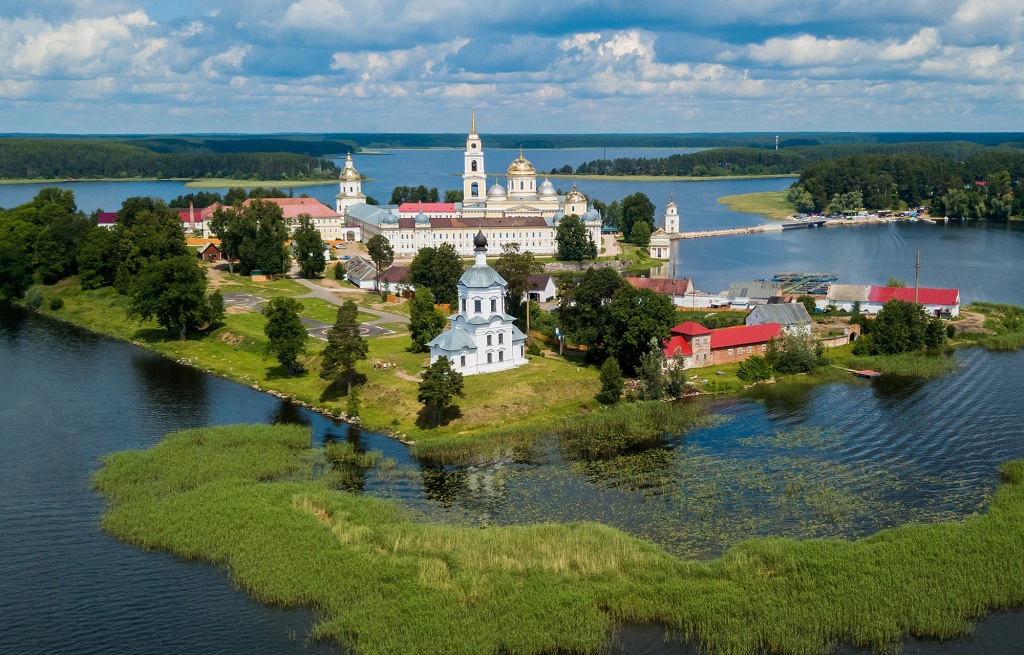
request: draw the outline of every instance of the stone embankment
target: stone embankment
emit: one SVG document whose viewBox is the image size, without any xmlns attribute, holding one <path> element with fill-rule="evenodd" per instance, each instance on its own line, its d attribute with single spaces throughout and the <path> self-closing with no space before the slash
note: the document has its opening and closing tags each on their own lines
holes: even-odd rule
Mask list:
<svg viewBox="0 0 1024 655">
<path fill-rule="evenodd" d="M 749 234 L 757 233 L 783 231 L 783 225 L 775 223 L 742 228 L 735 228 L 715 230 L 709 230 L 689 232 L 682 232 L 670 235 L 672 240 L 681 239 L 690 239 L 721 236 Z"/>
</svg>

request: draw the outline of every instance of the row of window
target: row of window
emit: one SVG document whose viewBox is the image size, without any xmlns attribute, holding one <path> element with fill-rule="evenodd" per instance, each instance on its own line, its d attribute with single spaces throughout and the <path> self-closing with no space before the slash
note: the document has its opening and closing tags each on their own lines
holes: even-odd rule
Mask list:
<svg viewBox="0 0 1024 655">
<path fill-rule="evenodd" d="M 498 311 L 497 298 L 490 298 L 490 313 L 497 313 Z M 482 300 L 478 298 L 474 300 L 474 312 L 478 314 L 482 312 Z M 461 309 L 462 313 L 467 313 L 467 299 L 462 297 L 461 304 Z"/>
<path fill-rule="evenodd" d="M 751 354 L 753 346 L 746 346 L 746 354 Z M 734 349 L 729 347 L 728 352 L 729 357 L 734 355 Z M 743 354 L 743 347 L 739 347 L 741 348 L 735 349 L 737 354 Z M 766 344 L 762 344 L 761 347 L 762 352 L 766 352 Z"/>
<path fill-rule="evenodd" d="M 494 362 L 494 352 L 486 352 L 486 363 L 490 364 Z M 459 367 L 465 368 L 467 363 L 466 359 L 466 355 L 460 355 Z M 499 350 L 497 353 L 497 362 L 504 362 L 504 350 Z M 521 357 L 525 357 L 525 347 L 521 345 Z"/>
</svg>

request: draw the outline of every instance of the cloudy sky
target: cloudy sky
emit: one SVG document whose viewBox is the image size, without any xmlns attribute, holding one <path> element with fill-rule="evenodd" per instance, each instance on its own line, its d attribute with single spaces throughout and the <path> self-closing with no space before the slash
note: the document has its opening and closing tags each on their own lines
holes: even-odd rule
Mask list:
<svg viewBox="0 0 1024 655">
<path fill-rule="evenodd" d="M 1019 131 L 1024 129 L 1024 0 L 521 0 L 512 3 L 475 0 L 35 0 L 28 2 L 5 0 L 0 3 L 0 132 L 74 133 L 211 132 L 465 132 L 470 107 L 477 107 L 479 129 L 484 133 L 802 131 Z"/>
</svg>

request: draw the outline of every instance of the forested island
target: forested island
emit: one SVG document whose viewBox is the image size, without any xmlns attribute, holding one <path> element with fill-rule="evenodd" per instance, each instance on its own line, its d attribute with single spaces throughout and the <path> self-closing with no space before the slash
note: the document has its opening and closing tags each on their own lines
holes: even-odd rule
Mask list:
<svg viewBox="0 0 1024 655">
<path fill-rule="evenodd" d="M 237 180 L 268 180 L 283 181 L 336 180 L 341 170 L 332 160 L 287 152 L 216 152 L 200 145 L 190 150 L 169 148 L 163 153 L 144 146 L 110 140 L 88 139 L 13 138 L 0 140 L 0 179 L 19 180 L 172 178 L 182 179 L 211 178 L 227 178 Z"/>
<path fill-rule="evenodd" d="M 816 145 L 802 145 L 769 149 L 763 147 L 715 148 L 696 153 L 676 154 L 661 158 L 631 158 L 601 159 L 585 162 L 574 168 L 567 166 L 551 168 L 551 175 L 653 176 L 708 177 L 798 174 L 813 162 L 870 154 L 885 155 L 916 153 L 957 160 L 987 151 L 987 146 L 967 141 L 949 142 L 910 142 L 893 144 L 843 143 Z"/>
</svg>

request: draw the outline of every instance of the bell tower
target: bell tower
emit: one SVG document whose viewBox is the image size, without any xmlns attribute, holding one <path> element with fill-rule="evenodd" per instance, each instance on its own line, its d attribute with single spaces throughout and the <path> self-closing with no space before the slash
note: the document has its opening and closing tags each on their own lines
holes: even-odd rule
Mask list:
<svg viewBox="0 0 1024 655">
<path fill-rule="evenodd" d="M 664 229 L 666 233 L 671 234 L 679 233 L 679 219 L 677 207 L 672 196 L 670 196 L 670 201 L 666 208 L 666 213 L 664 219 Z"/>
<path fill-rule="evenodd" d="M 481 139 L 477 133 L 475 121 L 475 108 L 471 114 L 471 130 L 467 138 L 466 147 L 464 154 L 464 170 L 463 179 L 464 205 L 485 203 L 487 190 L 486 185 L 486 175 L 484 169 L 484 157 Z"/>
</svg>

